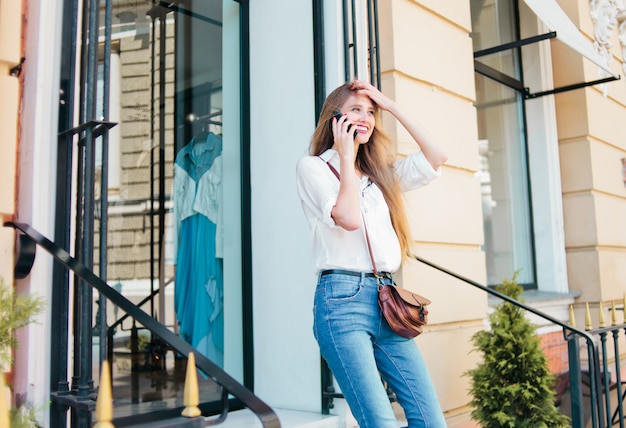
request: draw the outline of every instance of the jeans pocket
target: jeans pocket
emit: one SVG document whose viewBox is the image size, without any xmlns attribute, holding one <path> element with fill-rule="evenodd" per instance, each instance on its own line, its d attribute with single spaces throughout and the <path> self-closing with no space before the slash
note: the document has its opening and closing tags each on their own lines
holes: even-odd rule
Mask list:
<svg viewBox="0 0 626 428">
<path fill-rule="evenodd" d="M 347 279 L 335 279 L 330 279 L 326 286 L 326 298 L 330 301 L 334 301 L 350 299 L 357 297 L 361 290 L 360 279 L 353 280 Z"/>
</svg>

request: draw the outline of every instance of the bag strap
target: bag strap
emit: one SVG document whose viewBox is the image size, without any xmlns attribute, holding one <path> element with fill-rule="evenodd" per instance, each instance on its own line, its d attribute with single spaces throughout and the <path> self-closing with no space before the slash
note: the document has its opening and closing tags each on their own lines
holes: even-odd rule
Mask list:
<svg viewBox="0 0 626 428">
<path fill-rule="evenodd" d="M 376 277 L 380 279 L 379 276 L 370 241 L 365 218 L 361 210 L 361 216 L 363 220 L 364 231 L 369 254 L 372 262 L 373 272 Z M 340 175 L 336 168 L 327 161 L 324 161 L 328 166 L 335 176 L 340 180 Z M 320 159 L 324 160 L 321 157 Z"/>
</svg>

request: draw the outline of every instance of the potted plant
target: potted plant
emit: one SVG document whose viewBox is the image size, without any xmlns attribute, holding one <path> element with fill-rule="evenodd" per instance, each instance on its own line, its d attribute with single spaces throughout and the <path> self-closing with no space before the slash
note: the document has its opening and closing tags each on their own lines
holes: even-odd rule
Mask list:
<svg viewBox="0 0 626 428">
<path fill-rule="evenodd" d="M 18 329 L 25 326 L 34 321 L 38 315 L 42 312 L 45 306 L 45 300 L 39 296 L 27 295 L 18 295 L 12 286 L 5 284 L 4 280 L 0 276 L 0 368 L 2 373 L 8 373 L 13 363 L 12 352 L 18 345 L 14 332 Z M 26 405 L 12 408 L 10 412 L 10 426 L 15 428 L 20 427 L 36 427 L 35 410 Z M 10 379 L 10 375 L 4 378 Z M 6 396 L 11 396 L 7 392 Z"/>
<path fill-rule="evenodd" d="M 483 360 L 478 366 L 465 374 L 471 378 L 472 418 L 478 422 L 482 428 L 564 428 L 570 426 L 568 418 L 559 412 L 554 403 L 555 392 L 554 387 L 555 377 L 549 370 L 546 357 L 540 346 L 540 339 L 536 333 L 536 327 L 527 320 L 523 309 L 506 301 L 496 306 L 489 316 L 490 329 L 478 332 L 472 338 L 474 349 L 483 353 Z M 510 280 L 505 280 L 495 290 L 519 301 L 523 288 L 517 284 L 517 271 Z"/>
</svg>

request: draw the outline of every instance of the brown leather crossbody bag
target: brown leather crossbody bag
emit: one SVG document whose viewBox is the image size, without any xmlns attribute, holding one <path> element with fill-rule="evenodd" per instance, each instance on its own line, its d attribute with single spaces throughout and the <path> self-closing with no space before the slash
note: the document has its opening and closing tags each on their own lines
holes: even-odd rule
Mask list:
<svg viewBox="0 0 626 428">
<path fill-rule="evenodd" d="M 372 262 L 373 272 L 378 280 L 378 303 L 382 314 L 393 331 L 406 338 L 413 338 L 422 333 L 424 327 L 428 322 L 428 312 L 427 307 L 432 301 L 418 294 L 403 288 L 398 287 L 395 283 L 388 285 L 383 283 L 384 276 L 378 272 L 372 250 L 367 229 L 365 218 L 363 216 L 363 223 L 366 240 L 370 257 Z M 328 162 L 326 162 L 328 166 L 337 178 L 340 179 L 338 171 Z"/>
</svg>

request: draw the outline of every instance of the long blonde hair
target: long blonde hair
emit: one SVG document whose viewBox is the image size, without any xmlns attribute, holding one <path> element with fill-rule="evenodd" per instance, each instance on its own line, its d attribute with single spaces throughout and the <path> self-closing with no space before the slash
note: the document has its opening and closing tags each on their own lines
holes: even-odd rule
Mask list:
<svg viewBox="0 0 626 428">
<path fill-rule="evenodd" d="M 375 126 L 368 143 L 359 146 L 356 158 L 356 167 L 370 178 L 381 190 L 388 206 L 393 227 L 397 235 L 403 255 L 409 256 L 411 239 L 409 225 L 404 206 L 404 201 L 398 178 L 393 167 L 396 155 L 393 149 L 393 143 L 379 126 Z M 336 110 L 340 110 L 344 103 L 354 92 L 349 82 L 340 86 L 329 94 L 321 110 L 318 123 L 310 143 L 310 155 L 318 156 L 333 147 L 334 141 L 333 134 L 328 124 Z M 374 102 L 376 123 L 380 124 L 380 111 Z"/>
</svg>

